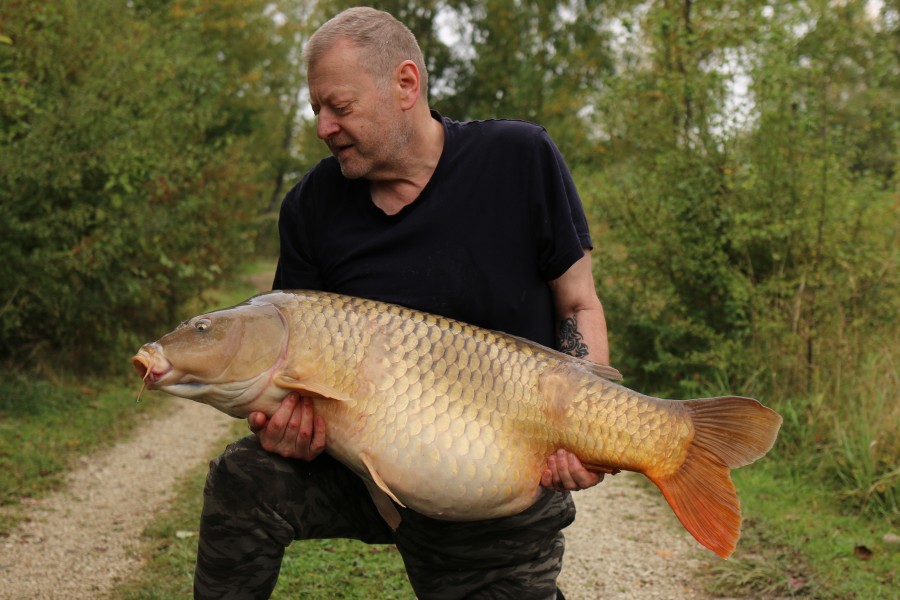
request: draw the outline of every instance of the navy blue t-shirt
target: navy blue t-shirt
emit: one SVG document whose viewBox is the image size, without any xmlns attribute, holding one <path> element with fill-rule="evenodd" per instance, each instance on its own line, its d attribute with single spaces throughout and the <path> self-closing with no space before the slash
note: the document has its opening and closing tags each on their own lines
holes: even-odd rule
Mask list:
<svg viewBox="0 0 900 600">
<path fill-rule="evenodd" d="M 527 122 L 506 120 L 459 122 L 432 113 L 445 127 L 444 149 L 432 177 L 416 200 L 394 215 L 387 215 L 372 203 L 367 179 L 345 179 L 335 158 L 329 157 L 318 164 L 287 194 L 282 205 L 279 223 L 281 250 L 273 288 L 278 289 L 318 289 L 390 302 L 524 337 L 553 348 L 555 344 L 555 315 L 548 281 L 560 276 L 592 246 L 584 212 L 570 173 L 554 143 L 543 128 Z"/>
</svg>

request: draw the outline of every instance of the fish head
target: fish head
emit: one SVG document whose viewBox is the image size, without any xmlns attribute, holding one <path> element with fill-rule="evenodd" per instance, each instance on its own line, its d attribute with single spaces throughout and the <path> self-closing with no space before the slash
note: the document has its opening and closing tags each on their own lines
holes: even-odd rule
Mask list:
<svg viewBox="0 0 900 600">
<path fill-rule="evenodd" d="M 252 300 L 231 308 L 200 315 L 186 321 L 155 342 L 145 344 L 131 360 L 134 367 L 148 388 L 160 390 L 176 396 L 208 404 L 230 415 L 241 418 L 256 410 L 261 410 L 269 414 L 277 392 L 271 382 L 273 375 L 283 363 L 287 350 L 289 331 L 286 320 L 274 304 Z"/>
</svg>

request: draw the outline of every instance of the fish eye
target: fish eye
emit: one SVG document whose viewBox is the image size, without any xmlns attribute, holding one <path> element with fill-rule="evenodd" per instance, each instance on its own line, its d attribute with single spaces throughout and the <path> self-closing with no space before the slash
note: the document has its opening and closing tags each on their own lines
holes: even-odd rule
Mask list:
<svg viewBox="0 0 900 600">
<path fill-rule="evenodd" d="M 211 320 L 203 318 L 205 319 L 200 319 L 195 322 L 194 326 L 196 331 L 201 333 L 206 331 L 210 328 L 211 324 Z"/>
</svg>

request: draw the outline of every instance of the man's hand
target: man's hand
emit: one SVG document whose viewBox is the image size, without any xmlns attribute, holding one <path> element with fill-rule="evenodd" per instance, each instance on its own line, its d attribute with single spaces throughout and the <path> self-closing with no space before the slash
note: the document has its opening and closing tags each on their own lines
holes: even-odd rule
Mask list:
<svg viewBox="0 0 900 600">
<path fill-rule="evenodd" d="M 542 472 L 541 485 L 549 489 L 574 491 L 586 489 L 595 486 L 603 480 L 604 474 L 598 474 L 587 470 L 575 455 L 559 448 L 556 453 L 549 456 L 547 460 L 547 468 Z"/>
<path fill-rule="evenodd" d="M 326 429 L 324 419 L 315 415 L 312 399 L 305 397 L 301 398 L 298 394 L 292 392 L 284 398 L 269 420 L 263 412 L 253 412 L 248 416 L 249 429 L 258 436 L 261 444 L 264 449 L 287 458 L 294 458 L 309 461 L 315 459 L 326 447 Z"/>
</svg>

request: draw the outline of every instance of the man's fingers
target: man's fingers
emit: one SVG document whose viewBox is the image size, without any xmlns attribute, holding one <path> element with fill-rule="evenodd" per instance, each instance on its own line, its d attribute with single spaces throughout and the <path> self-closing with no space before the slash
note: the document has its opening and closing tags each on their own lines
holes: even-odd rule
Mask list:
<svg viewBox="0 0 900 600">
<path fill-rule="evenodd" d="M 546 467 L 541 474 L 541 485 L 547 488 L 572 491 L 587 489 L 599 483 L 603 478 L 603 474 L 598 474 L 588 470 L 583 466 L 577 456 L 562 449 L 559 449 L 548 457 Z"/>
<path fill-rule="evenodd" d="M 283 445 L 286 432 L 293 415 L 298 399 L 297 394 L 291 393 L 285 397 L 268 420 L 264 427 L 257 432 L 261 445 L 266 451 L 278 453 L 283 455 Z"/>
<path fill-rule="evenodd" d="M 597 474 L 587 470 L 575 455 L 570 453 L 568 456 L 568 471 L 574 483 L 577 487 L 573 489 L 585 489 L 593 486 L 599 483 L 603 478 L 603 474 Z"/>
<path fill-rule="evenodd" d="M 257 411 L 251 413 L 248 417 L 248 424 L 249 428 L 253 433 L 257 434 L 263 429 L 264 429 L 267 422 L 267 418 L 264 413 Z"/>
<path fill-rule="evenodd" d="M 541 478 L 541 485 L 546 488 L 555 488 L 554 476 L 555 478 L 554 472 L 556 468 L 555 463 L 555 455 L 550 455 L 547 460 L 547 467 L 543 470 Z"/>
<path fill-rule="evenodd" d="M 321 453 L 325 449 L 326 443 L 326 433 L 327 433 L 324 419 L 316 414 L 314 425 L 314 435 L 310 445 L 310 449 L 314 457 Z"/>
<path fill-rule="evenodd" d="M 308 398 L 300 398 L 297 410 L 295 412 L 293 421 L 291 425 L 296 433 L 293 437 L 295 456 L 307 460 L 313 458 L 310 451 L 311 442 L 313 438 L 315 421 L 312 401 Z"/>
<path fill-rule="evenodd" d="M 298 401 L 298 397 L 295 393 L 291 393 L 284 398 L 270 418 L 267 428 L 268 432 L 272 434 L 277 434 L 278 439 L 282 438 L 295 410 Z"/>
<path fill-rule="evenodd" d="M 567 456 L 567 453 L 563 450 L 558 450 L 556 458 L 558 477 L 558 485 L 563 489 L 571 491 L 578 489 L 578 487 L 570 471 L 571 462 L 570 457 L 574 455 Z"/>
</svg>

